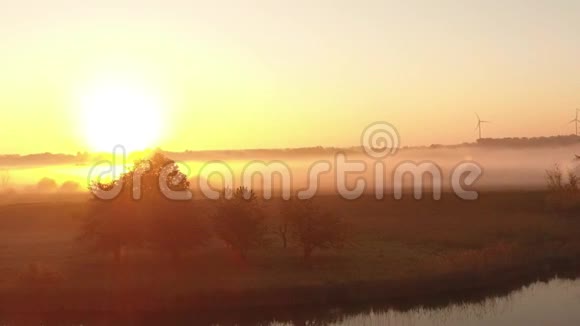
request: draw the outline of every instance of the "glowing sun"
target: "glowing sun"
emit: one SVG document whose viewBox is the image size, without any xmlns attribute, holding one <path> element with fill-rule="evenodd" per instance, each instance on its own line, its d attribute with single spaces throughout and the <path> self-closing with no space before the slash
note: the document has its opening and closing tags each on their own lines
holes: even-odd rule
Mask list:
<svg viewBox="0 0 580 326">
<path fill-rule="evenodd" d="M 163 108 L 158 97 L 149 89 L 142 87 L 137 83 L 115 80 L 110 80 L 97 84 L 91 85 L 81 98 L 81 107 L 83 114 L 83 127 L 88 143 L 94 151 L 111 151 L 116 145 L 120 145 L 130 152 L 144 149 L 154 146 L 159 139 L 161 133 Z"/>
</svg>

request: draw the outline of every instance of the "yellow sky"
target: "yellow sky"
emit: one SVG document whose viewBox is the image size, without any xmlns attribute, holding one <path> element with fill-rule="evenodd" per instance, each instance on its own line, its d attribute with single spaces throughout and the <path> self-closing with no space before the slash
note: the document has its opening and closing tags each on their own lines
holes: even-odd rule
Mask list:
<svg viewBox="0 0 580 326">
<path fill-rule="evenodd" d="M 567 1 L 240 1 L 104 1 L 91 5 L 80 5 L 81 1 L 26 1 L 0 3 L 0 153 L 75 152 L 91 148 L 82 98 L 97 91 L 94 85 L 123 83 L 159 100 L 161 135 L 154 144 L 170 150 L 260 148 L 310 146 L 355 146 L 365 125 L 384 119 L 398 126 L 403 145 L 474 141 L 475 111 L 494 124 L 485 125 L 484 136 L 499 137 L 569 134 L 574 130 L 568 123 L 580 101 L 580 1 Z M 115 118 L 128 116 L 104 109 L 98 123 L 112 136 L 131 130 L 127 122 Z"/>
</svg>

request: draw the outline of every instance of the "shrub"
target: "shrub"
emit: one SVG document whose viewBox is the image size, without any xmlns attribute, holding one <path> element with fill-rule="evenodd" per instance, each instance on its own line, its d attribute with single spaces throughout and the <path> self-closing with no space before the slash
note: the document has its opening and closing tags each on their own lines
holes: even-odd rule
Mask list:
<svg viewBox="0 0 580 326">
<path fill-rule="evenodd" d="M 547 209 L 562 214 L 571 215 L 575 215 L 580 212 L 580 202 L 579 179 L 575 172 L 571 171 L 567 172 L 566 178 L 558 165 L 557 164 L 552 170 L 546 170 L 547 185 L 549 192 L 545 201 Z"/>
</svg>

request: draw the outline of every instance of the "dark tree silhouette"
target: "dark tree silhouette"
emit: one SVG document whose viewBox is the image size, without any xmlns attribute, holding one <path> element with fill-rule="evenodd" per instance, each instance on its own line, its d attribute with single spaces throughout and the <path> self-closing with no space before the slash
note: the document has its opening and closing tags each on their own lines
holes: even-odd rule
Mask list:
<svg viewBox="0 0 580 326">
<path fill-rule="evenodd" d="M 116 263 L 120 263 L 123 253 L 127 248 L 141 244 L 143 243 L 144 230 L 143 221 L 138 217 L 137 208 L 134 204 L 117 201 L 109 203 L 97 202 L 100 199 L 93 199 L 87 219 L 84 224 L 80 239 L 90 243 L 91 249 L 97 252 L 108 253 L 112 254 Z"/>
<path fill-rule="evenodd" d="M 289 205 L 290 201 L 283 201 L 280 210 L 281 214 L 280 215 L 280 220 L 276 230 L 274 232 L 280 239 L 282 243 L 283 248 L 287 250 L 291 229 L 292 219 L 293 215 L 288 212 L 293 208 Z"/>
<path fill-rule="evenodd" d="M 347 230 L 346 226 L 340 218 L 329 213 L 321 211 L 311 200 L 301 200 L 295 198 L 283 204 L 281 210 L 284 219 L 290 221 L 293 238 L 303 250 L 304 260 L 309 261 L 315 249 L 337 249 L 342 248 L 347 239 Z"/>
<path fill-rule="evenodd" d="M 240 187 L 233 191 L 229 188 L 223 193 L 217 206 L 217 211 L 213 219 L 215 234 L 239 255 L 242 260 L 246 260 L 247 252 L 252 249 L 265 245 L 266 241 L 267 228 L 264 219 L 264 215 L 258 204 L 257 198 L 254 192 L 244 187 Z M 227 195 L 231 195 L 231 199 L 226 199 Z"/>
<path fill-rule="evenodd" d="M 93 195 L 89 214 L 80 238 L 92 243 L 94 250 L 112 253 L 116 261 L 120 262 L 123 251 L 128 248 L 148 244 L 154 248 L 177 259 L 181 256 L 182 252 L 203 244 L 207 241 L 209 234 L 195 216 L 195 212 L 190 202 L 172 200 L 166 197 L 162 190 L 164 185 L 173 191 L 188 191 L 189 185 L 185 175 L 180 172 L 175 162 L 156 152 L 149 160 L 138 160 L 128 172 L 123 174 L 120 178 L 109 183 L 92 183 L 91 188 Z M 94 195 L 97 190 L 106 191 L 114 188 L 118 185 L 122 185 L 122 189 L 118 196 L 110 200 L 103 200 Z M 161 180 L 160 176 L 167 176 Z"/>
<path fill-rule="evenodd" d="M 147 236 L 148 241 L 154 249 L 163 254 L 167 254 L 172 260 L 174 264 L 179 264 L 183 253 L 197 248 L 206 245 L 211 236 L 206 226 L 191 215 L 196 211 L 195 206 L 189 202 L 172 202 L 170 207 L 163 208 L 164 212 L 159 211 L 154 217 Z"/>
</svg>

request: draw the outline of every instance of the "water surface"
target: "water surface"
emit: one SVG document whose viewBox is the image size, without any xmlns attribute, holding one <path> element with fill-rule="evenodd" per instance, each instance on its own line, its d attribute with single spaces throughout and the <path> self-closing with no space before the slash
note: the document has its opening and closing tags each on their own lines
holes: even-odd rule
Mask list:
<svg viewBox="0 0 580 326">
<path fill-rule="evenodd" d="M 516 325 L 580 325 L 580 279 L 574 280 L 555 279 L 546 283 L 535 283 L 502 297 L 489 298 L 477 303 L 451 304 L 442 308 L 425 308 L 419 307 L 404 311 L 392 309 L 370 308 L 366 311 L 354 314 L 344 313 L 337 309 L 333 311 L 327 311 L 328 315 L 322 319 L 313 318 L 307 321 L 281 322 L 270 322 L 269 325 L 291 325 L 295 324 L 316 325 L 402 325 L 414 326 L 435 325 L 501 325 L 509 326 Z"/>
</svg>

